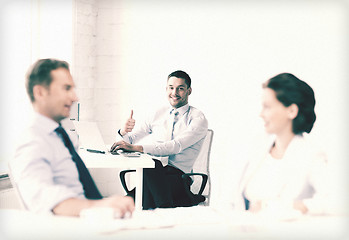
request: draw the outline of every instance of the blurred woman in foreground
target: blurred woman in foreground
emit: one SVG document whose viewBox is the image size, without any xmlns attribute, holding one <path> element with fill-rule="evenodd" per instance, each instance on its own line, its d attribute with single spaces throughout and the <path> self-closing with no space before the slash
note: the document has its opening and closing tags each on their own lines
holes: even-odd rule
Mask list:
<svg viewBox="0 0 349 240">
<path fill-rule="evenodd" d="M 315 213 L 320 214 L 326 211 L 325 203 L 328 192 L 327 186 L 328 182 L 327 173 L 327 160 L 325 154 L 317 150 L 315 146 L 307 140 L 306 133 L 310 133 L 313 127 L 316 117 L 314 110 L 315 104 L 315 99 L 313 90 L 308 84 L 289 73 L 282 73 L 268 80 L 263 85 L 262 110 L 260 116 L 264 120 L 266 132 L 274 136 L 272 142 L 270 142 L 264 152 L 264 155 L 260 155 L 248 163 L 240 183 L 240 188 L 244 201 L 241 201 L 240 206 L 244 205 L 245 209 L 254 212 L 258 212 L 262 210 L 269 210 L 276 213 L 286 210 L 298 210 L 303 213 Z"/>
</svg>

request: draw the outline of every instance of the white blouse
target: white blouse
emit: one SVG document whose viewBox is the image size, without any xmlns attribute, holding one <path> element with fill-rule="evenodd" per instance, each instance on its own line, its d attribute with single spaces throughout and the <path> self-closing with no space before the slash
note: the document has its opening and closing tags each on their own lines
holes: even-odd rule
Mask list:
<svg viewBox="0 0 349 240">
<path fill-rule="evenodd" d="M 245 197 L 250 201 L 254 202 L 255 201 L 267 201 L 274 198 L 277 198 L 279 194 L 284 186 L 286 181 L 284 172 L 285 170 L 285 165 L 283 159 L 276 159 L 271 156 L 271 154 L 267 154 L 263 162 L 256 171 L 254 175 L 250 180 L 245 188 Z"/>
<path fill-rule="evenodd" d="M 274 141 L 269 144 L 267 148 L 262 152 L 255 149 L 255 153 L 253 158 L 248 164 L 239 185 L 239 189 L 240 195 L 235 201 L 234 205 L 236 209 L 240 209 L 244 206 L 242 196 L 244 195 L 250 202 L 255 201 L 262 201 L 262 206 L 275 205 L 293 207 L 293 200 L 302 200 L 308 209 L 310 213 L 323 213 L 327 211 L 327 205 L 329 197 L 329 182 L 326 155 L 303 136 L 295 136 L 289 145 L 282 159 L 273 159 L 269 153 L 270 148 Z"/>
</svg>

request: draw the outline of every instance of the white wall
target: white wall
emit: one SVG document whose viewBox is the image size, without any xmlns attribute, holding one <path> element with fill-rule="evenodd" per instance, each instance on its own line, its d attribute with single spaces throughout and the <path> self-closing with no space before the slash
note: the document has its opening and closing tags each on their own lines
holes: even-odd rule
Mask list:
<svg viewBox="0 0 349 240">
<path fill-rule="evenodd" d="M 77 89 L 77 93 L 81 104 L 80 113 L 81 120 L 94 120 L 95 105 L 94 104 L 94 92 L 96 77 L 96 43 L 97 19 L 98 9 L 94 0 L 74 0 L 74 17 L 73 26 L 74 35 L 73 71 L 73 75 Z"/>
<path fill-rule="evenodd" d="M 245 151 L 253 151 L 251 140 L 256 139 L 264 130 L 259 118 L 261 83 L 281 72 L 290 72 L 309 83 L 315 90 L 317 102 L 316 108 L 318 119 L 313 130 L 313 134 L 328 152 L 331 162 L 337 162 L 339 167 L 335 173 L 338 181 L 347 183 L 346 174 L 348 155 L 346 151 L 348 111 L 346 94 L 348 73 L 346 69 L 348 62 L 348 6 L 341 1 L 256 1 L 123 1 L 102 0 L 97 2 L 98 11 L 97 24 L 96 75 L 94 92 L 94 119 L 98 121 L 106 142 L 112 142 L 116 131 L 128 116 L 132 108 L 136 120 L 141 121 L 149 109 L 162 104 L 167 104 L 165 92 L 166 78 L 169 73 L 178 69 L 186 70 L 193 79 L 193 92 L 189 99 L 190 103 L 203 111 L 209 121 L 209 127 L 215 131 L 212 153 L 211 157 L 212 161 L 213 199 L 223 196 L 226 188 L 230 187 L 227 179 L 232 179 L 232 185 L 244 159 Z"/>
<path fill-rule="evenodd" d="M 3 170 L 7 166 L 5 162 L 11 154 L 11 149 L 15 140 L 13 136 L 18 134 L 17 128 L 21 126 L 21 121 L 26 114 L 30 114 L 29 107 L 29 102 L 24 90 L 24 75 L 29 64 L 30 60 L 30 52 L 25 50 L 30 48 L 30 38 L 25 38 L 22 36 L 30 35 L 29 27 L 30 21 L 30 12 L 26 11 L 26 7 L 30 9 L 30 4 L 18 3 L 6 4 L 3 3 L 0 9 L 0 33 L 1 37 L 0 52 L 0 76 L 1 80 L 0 97 L 1 120 L 0 121 L 1 142 L 0 149 L 0 169 Z"/>
<path fill-rule="evenodd" d="M 20 134 L 31 118 L 32 114 L 32 108 L 24 87 L 25 79 L 25 75 L 30 65 L 40 58 L 44 58 L 48 57 L 62 59 L 72 62 L 72 9 L 72 0 L 67 0 L 54 2 L 50 0 L 17 0 L 15 1 L 0 1 L 0 8 L 0 69 L 1 89 L 0 87 L 1 111 L 0 130 L 1 134 L 0 157 L 0 171 L 7 169 L 7 163 L 13 151 L 13 147 Z"/>
</svg>

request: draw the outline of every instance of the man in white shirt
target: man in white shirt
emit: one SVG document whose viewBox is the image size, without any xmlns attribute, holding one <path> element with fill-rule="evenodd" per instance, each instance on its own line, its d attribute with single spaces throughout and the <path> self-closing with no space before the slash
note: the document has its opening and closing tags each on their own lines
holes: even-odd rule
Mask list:
<svg viewBox="0 0 349 240">
<path fill-rule="evenodd" d="M 164 168 L 160 161 L 154 159 L 155 163 L 155 169 L 144 169 L 144 189 L 143 208 L 190 206 L 198 203 L 197 201 L 189 191 L 189 184 L 184 182 L 181 177 L 182 174 L 191 172 L 194 163 L 200 151 L 205 137 L 207 133 L 208 125 L 206 118 L 202 112 L 188 104 L 188 98 L 192 91 L 191 84 L 191 80 L 188 74 L 180 70 L 172 73 L 168 76 L 166 89 L 170 105 L 159 109 L 139 127 L 133 131 L 135 124 L 132 111 L 130 116 L 123 128 L 119 130 L 119 134 L 124 139 L 113 144 L 111 151 L 121 150 L 146 153 L 161 158 L 168 157 L 168 164 Z M 150 134 L 155 140 L 152 144 L 136 145 L 137 141 Z M 133 192 L 129 195 L 133 196 Z"/>
<path fill-rule="evenodd" d="M 134 210 L 134 202 L 131 197 L 113 196 L 106 198 L 102 198 L 91 176 L 76 151 L 77 146 L 73 144 L 66 132 L 61 126 L 61 120 L 69 116 L 71 106 L 77 99 L 74 82 L 70 73 L 68 63 L 53 59 L 41 59 L 34 64 L 28 73 L 26 87 L 35 112 L 35 116 L 32 123 L 19 140 L 14 157 L 9 164 L 12 176 L 16 184 L 25 206 L 28 210 L 39 213 L 53 213 L 59 215 L 78 216 L 83 209 L 95 207 L 106 207 L 114 209 L 121 217 Z"/>
</svg>

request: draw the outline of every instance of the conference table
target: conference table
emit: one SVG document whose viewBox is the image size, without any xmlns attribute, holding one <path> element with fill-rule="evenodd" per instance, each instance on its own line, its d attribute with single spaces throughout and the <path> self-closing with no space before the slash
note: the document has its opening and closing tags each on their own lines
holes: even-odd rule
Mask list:
<svg viewBox="0 0 349 240">
<path fill-rule="evenodd" d="M 348 239 L 349 235 L 347 215 L 303 215 L 280 218 L 246 212 L 239 212 L 227 209 L 217 209 L 213 207 L 196 206 L 188 207 L 165 209 L 146 210 L 135 212 L 135 216 L 125 219 L 112 219 L 102 215 L 95 215 L 90 218 L 68 217 L 49 215 L 41 215 L 22 210 L 4 209 L 0 210 L 0 217 L 2 221 L 0 228 L 0 235 L 2 240 L 27 239 L 83 239 L 87 240 L 110 239 L 130 240 L 149 239 L 153 240 L 160 239 L 174 240 L 183 239 L 224 239 L 244 239 L 248 240 L 259 239 L 288 239 L 292 240 L 303 239 L 322 239 L 341 240 Z"/>
<path fill-rule="evenodd" d="M 87 168 L 116 168 L 124 170 L 131 169 L 136 170 L 135 181 L 136 190 L 135 209 L 138 210 L 142 210 L 142 201 L 143 179 L 143 168 L 154 168 L 155 164 L 150 155 L 146 154 L 142 154 L 138 157 L 131 157 L 121 154 L 117 155 L 113 155 L 109 152 L 103 153 L 99 153 L 89 152 L 84 149 L 80 149 L 79 154 L 83 160 Z"/>
</svg>

